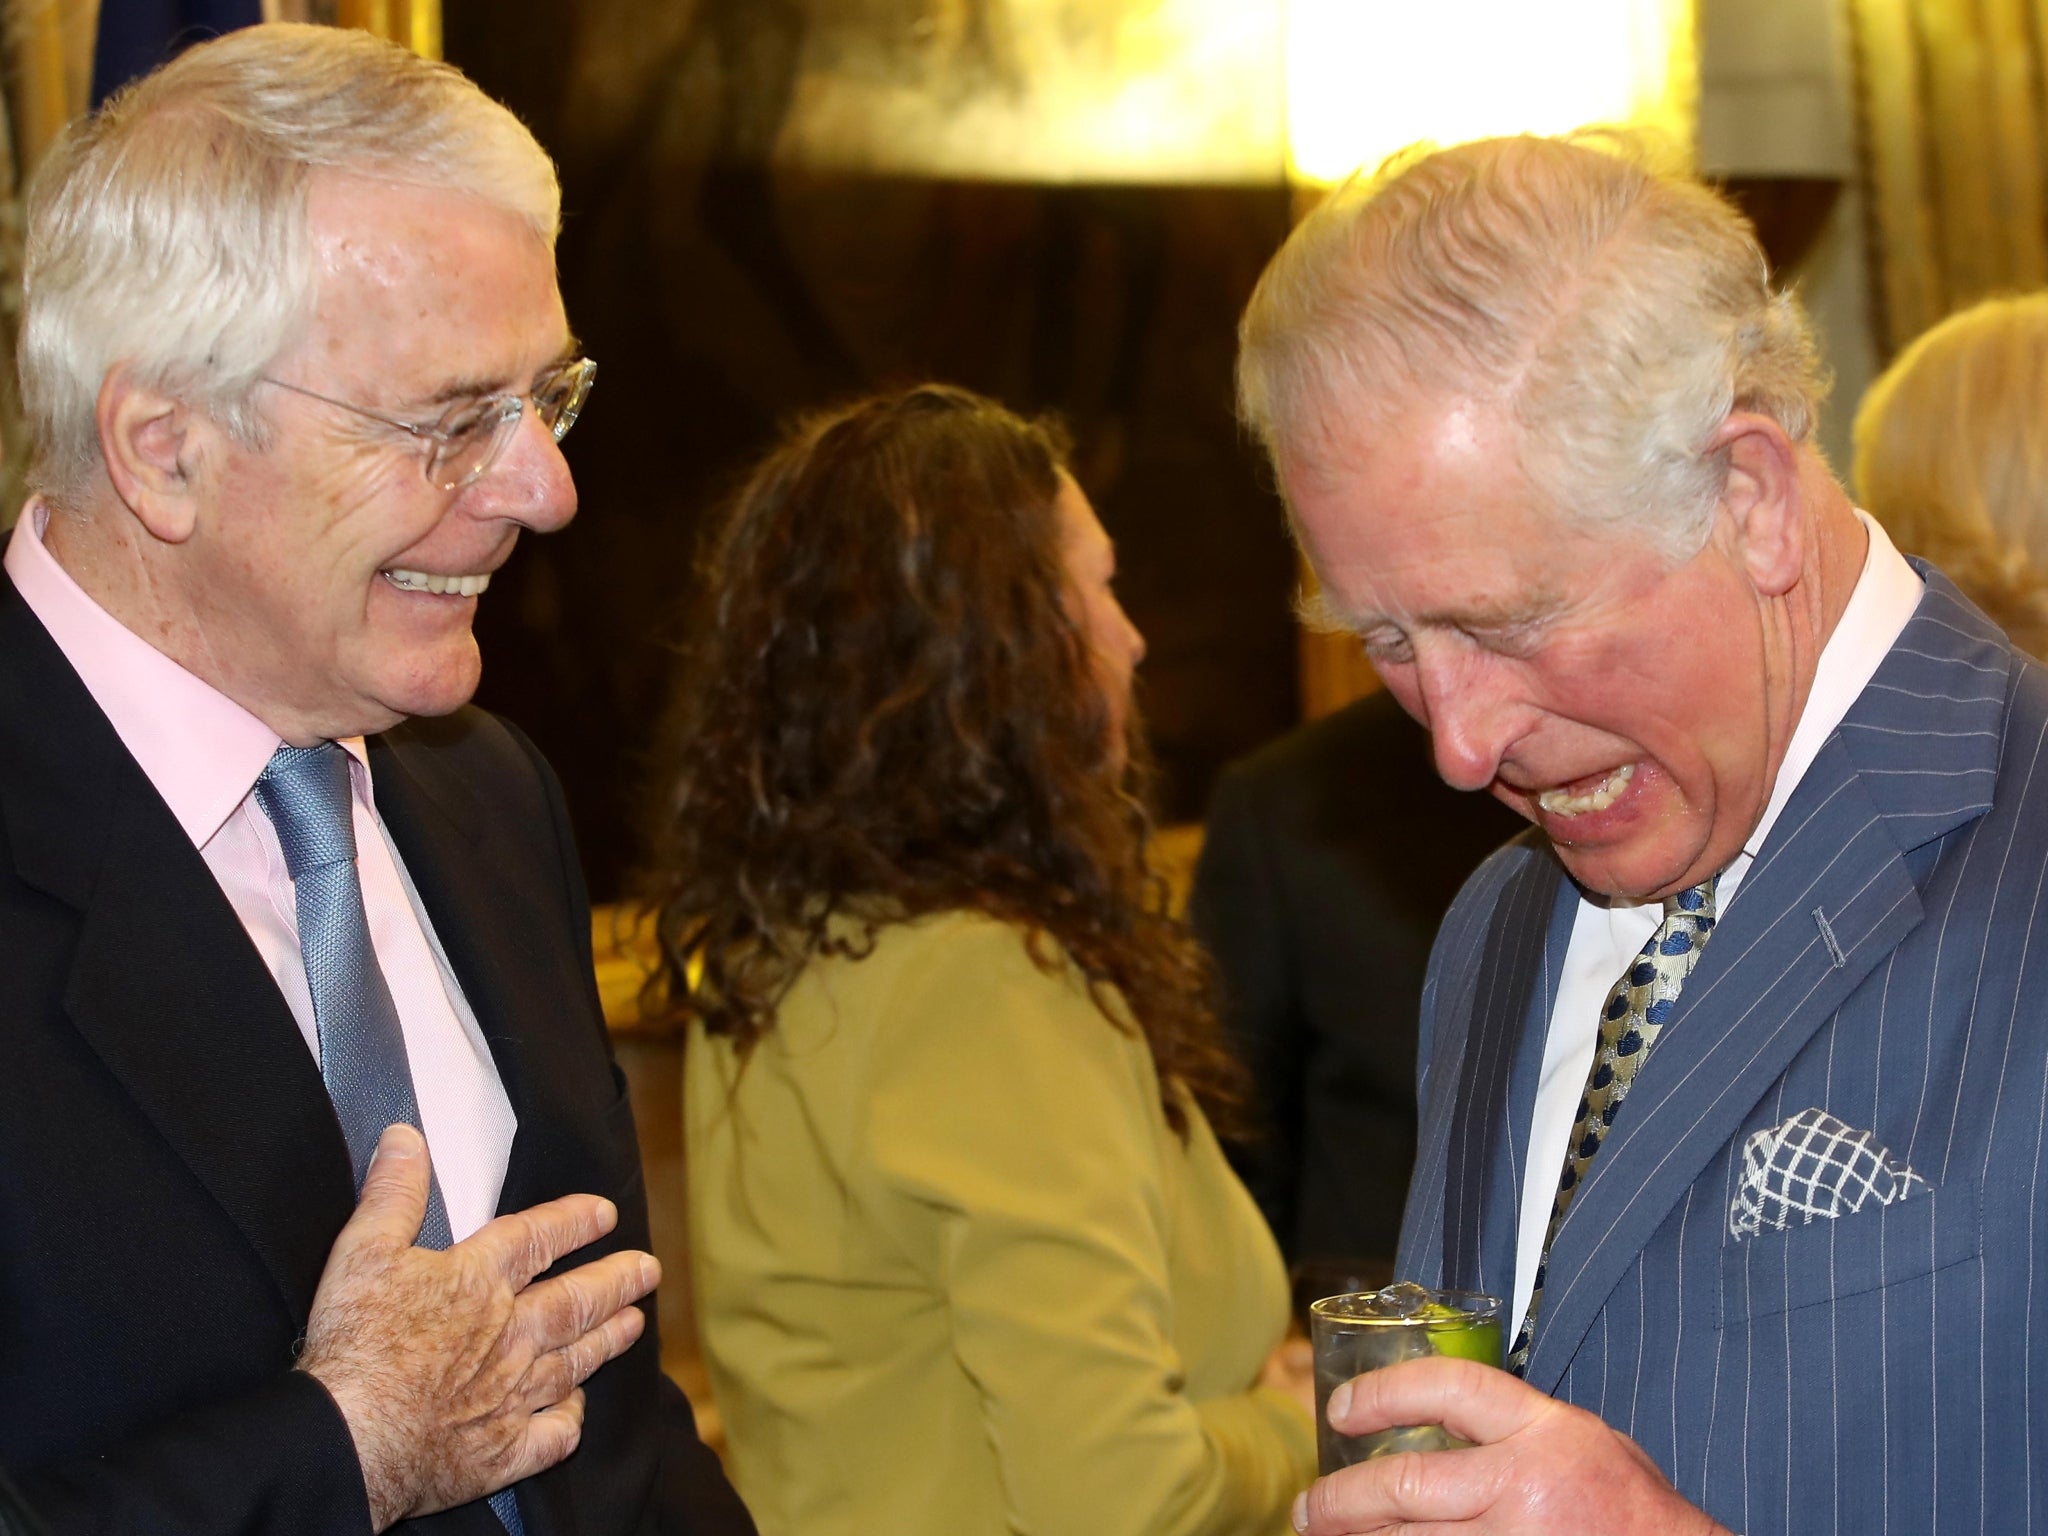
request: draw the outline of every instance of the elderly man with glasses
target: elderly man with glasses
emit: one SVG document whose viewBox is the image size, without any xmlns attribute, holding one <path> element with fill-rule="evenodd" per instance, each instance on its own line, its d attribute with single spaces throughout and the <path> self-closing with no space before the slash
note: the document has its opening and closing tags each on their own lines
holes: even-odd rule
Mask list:
<svg viewBox="0 0 2048 1536">
<path fill-rule="evenodd" d="M 195 49 L 114 101 L 55 148 L 32 197 L 22 355 L 37 487 L 8 547 L 0 596 L 0 1452 L 53 1532 L 645 1536 L 752 1531 L 659 1363 L 633 1117 L 608 1056 L 591 973 L 586 902 L 557 782 L 521 734 L 467 704 L 479 678 L 474 609 L 521 534 L 563 527 L 576 498 L 559 446 L 594 378 L 571 338 L 553 271 L 559 196 L 552 165 L 522 126 L 457 73 L 352 32 L 261 26 Z"/>
</svg>

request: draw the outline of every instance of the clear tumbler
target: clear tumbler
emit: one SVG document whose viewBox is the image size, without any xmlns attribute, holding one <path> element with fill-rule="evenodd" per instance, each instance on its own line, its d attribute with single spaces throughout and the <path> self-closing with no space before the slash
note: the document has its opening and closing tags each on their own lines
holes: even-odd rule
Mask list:
<svg viewBox="0 0 2048 1536">
<path fill-rule="evenodd" d="M 1497 1297 L 1475 1293 L 1431 1290 L 1409 1282 L 1398 1282 L 1377 1291 L 1332 1296 L 1314 1302 L 1309 1308 L 1316 1392 L 1319 1469 L 1323 1474 L 1394 1451 L 1448 1449 L 1468 1444 L 1435 1425 L 1405 1426 L 1357 1437 L 1339 1434 L 1327 1423 L 1328 1400 L 1338 1384 L 1374 1369 L 1429 1355 L 1457 1356 L 1497 1367 L 1502 1365 L 1502 1301 Z"/>
</svg>

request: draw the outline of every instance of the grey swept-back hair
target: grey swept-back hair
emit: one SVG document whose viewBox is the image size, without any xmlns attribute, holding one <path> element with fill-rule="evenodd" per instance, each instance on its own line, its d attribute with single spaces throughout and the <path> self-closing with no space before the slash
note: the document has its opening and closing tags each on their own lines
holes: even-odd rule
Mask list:
<svg viewBox="0 0 2048 1536">
<path fill-rule="evenodd" d="M 107 372 L 125 363 L 145 385 L 177 394 L 208 411 L 242 442 L 261 444 L 263 423 L 249 402 L 256 378 L 300 337 L 313 307 L 315 277 L 307 208 L 314 172 L 336 170 L 473 195 L 522 217 L 552 247 L 559 223 L 560 193 L 553 165 L 524 125 L 455 69 L 351 29 L 273 23 L 239 30 L 197 47 L 129 87 L 65 132 L 39 168 L 29 202 L 20 365 L 24 399 L 37 448 L 30 484 L 61 507 L 77 497 L 100 465 L 94 403 Z"/>
<path fill-rule="evenodd" d="M 1624 527 L 1678 560 L 1704 543 L 1726 474 L 1725 457 L 1704 449 L 1733 410 L 1753 411 L 1774 419 L 1794 441 L 1806 441 L 1827 388 L 1808 326 L 1794 298 L 1774 289 L 1752 227 L 1733 206 L 1694 179 L 1655 167 L 1653 146 L 1610 132 L 1551 139 L 1517 136 L 1398 156 L 1374 176 L 1341 187 L 1305 218 L 1264 272 L 1240 324 L 1240 415 L 1277 461 L 1324 467 L 1416 391 L 1480 397 L 1505 403 L 1522 430 L 1522 471 L 1556 511 L 1585 525 Z"/>
</svg>

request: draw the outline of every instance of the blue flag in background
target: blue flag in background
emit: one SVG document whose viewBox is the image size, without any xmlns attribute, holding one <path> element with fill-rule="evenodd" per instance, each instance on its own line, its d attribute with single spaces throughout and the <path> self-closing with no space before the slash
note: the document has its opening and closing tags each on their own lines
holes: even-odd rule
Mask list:
<svg viewBox="0 0 2048 1536">
<path fill-rule="evenodd" d="M 119 87 L 163 64 L 192 43 L 262 20 L 262 0 L 101 0 L 95 44 L 92 102 L 95 109 Z"/>
</svg>

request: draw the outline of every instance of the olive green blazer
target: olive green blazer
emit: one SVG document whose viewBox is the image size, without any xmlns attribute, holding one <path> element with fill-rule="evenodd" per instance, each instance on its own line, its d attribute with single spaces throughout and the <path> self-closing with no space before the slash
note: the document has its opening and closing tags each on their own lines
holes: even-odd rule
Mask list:
<svg viewBox="0 0 2048 1536">
<path fill-rule="evenodd" d="M 1148 1046 L 1104 1018 L 1072 966 L 1040 967 L 1019 929 L 979 915 L 953 913 L 883 927 L 871 955 L 812 962 L 743 1070 L 727 1041 L 695 1032 L 688 1049 L 685 1092 L 695 1280 L 704 1345 L 737 1484 L 766 1536 L 995 1536 L 1281 1536 L 1292 1498 L 1314 1475 L 1313 1425 L 1296 1401 L 1255 1385 L 1263 1360 L 1287 1328 L 1287 1286 L 1277 1246 L 1197 1109 L 1185 1145 L 1168 1127 Z"/>
</svg>

